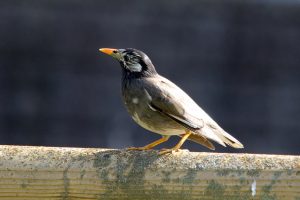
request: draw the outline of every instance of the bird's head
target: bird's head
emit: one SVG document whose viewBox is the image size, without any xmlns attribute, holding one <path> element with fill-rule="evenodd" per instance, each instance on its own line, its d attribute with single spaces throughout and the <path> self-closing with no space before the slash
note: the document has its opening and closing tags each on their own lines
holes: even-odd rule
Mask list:
<svg viewBox="0 0 300 200">
<path fill-rule="evenodd" d="M 99 51 L 111 56 L 117 60 L 121 65 L 123 69 L 123 71 L 127 74 L 137 76 L 150 76 L 156 74 L 156 71 L 151 61 L 146 54 L 139 50 L 133 49 L 132 48 L 122 49 L 101 48 Z"/>
</svg>

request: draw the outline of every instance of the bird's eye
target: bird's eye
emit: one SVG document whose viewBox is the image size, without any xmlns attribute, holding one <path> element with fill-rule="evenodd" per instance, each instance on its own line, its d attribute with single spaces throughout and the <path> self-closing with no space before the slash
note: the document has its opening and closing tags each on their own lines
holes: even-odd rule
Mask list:
<svg viewBox="0 0 300 200">
<path fill-rule="evenodd" d="M 117 53 L 117 50 L 114 50 L 113 53 Z"/>
</svg>

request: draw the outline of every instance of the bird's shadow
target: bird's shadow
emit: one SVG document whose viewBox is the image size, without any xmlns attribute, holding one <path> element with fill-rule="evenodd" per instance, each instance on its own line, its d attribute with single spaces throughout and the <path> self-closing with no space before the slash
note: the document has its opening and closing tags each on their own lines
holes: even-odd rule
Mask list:
<svg viewBox="0 0 300 200">
<path fill-rule="evenodd" d="M 118 183 L 126 182 L 130 182 L 139 183 L 143 182 L 145 174 L 147 170 L 154 170 L 155 162 L 161 157 L 156 150 L 143 151 L 127 150 L 126 149 L 120 150 L 115 150 L 107 149 L 109 150 L 104 150 L 94 153 L 94 159 L 93 166 L 102 174 L 101 178 L 105 179 L 105 177 L 109 177 L 118 181 Z"/>
</svg>

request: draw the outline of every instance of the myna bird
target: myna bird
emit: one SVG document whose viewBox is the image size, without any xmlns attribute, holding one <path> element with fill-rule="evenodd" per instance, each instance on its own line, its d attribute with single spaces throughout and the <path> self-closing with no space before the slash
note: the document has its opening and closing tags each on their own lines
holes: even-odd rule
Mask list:
<svg viewBox="0 0 300 200">
<path fill-rule="evenodd" d="M 167 141 L 171 136 L 176 135 L 181 137 L 179 143 L 170 149 L 162 149 L 159 154 L 163 154 L 179 150 L 180 148 L 187 139 L 203 145 L 212 150 L 216 149 L 210 141 L 211 140 L 224 146 L 228 145 L 235 148 L 243 148 L 243 145 L 236 139 L 225 131 L 204 111 L 181 89 L 169 80 L 163 77 L 157 73 L 155 68 L 148 56 L 140 50 L 130 48 L 124 49 L 101 48 L 100 51 L 113 57 L 119 62 L 122 68 L 122 92 L 123 100 L 128 111 L 136 123 L 148 130 L 162 135 L 162 138 L 142 147 L 132 147 L 127 149 L 134 150 L 147 150 L 151 149 L 157 145 Z"/>
</svg>

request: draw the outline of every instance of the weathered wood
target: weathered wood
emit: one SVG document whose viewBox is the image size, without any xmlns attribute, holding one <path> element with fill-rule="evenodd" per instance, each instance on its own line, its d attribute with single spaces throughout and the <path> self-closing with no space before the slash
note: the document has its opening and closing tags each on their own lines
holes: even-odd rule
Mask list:
<svg viewBox="0 0 300 200">
<path fill-rule="evenodd" d="M 7 146 L 0 146 L 0 199 L 47 199 L 147 199 L 251 199 L 270 199 L 293 200 L 300 199 L 300 156 L 268 155 L 236 154 L 206 153 L 198 153 L 182 151 L 170 155 L 158 156 L 157 151 L 142 152 L 106 149 L 63 148 L 47 147 Z"/>
</svg>

